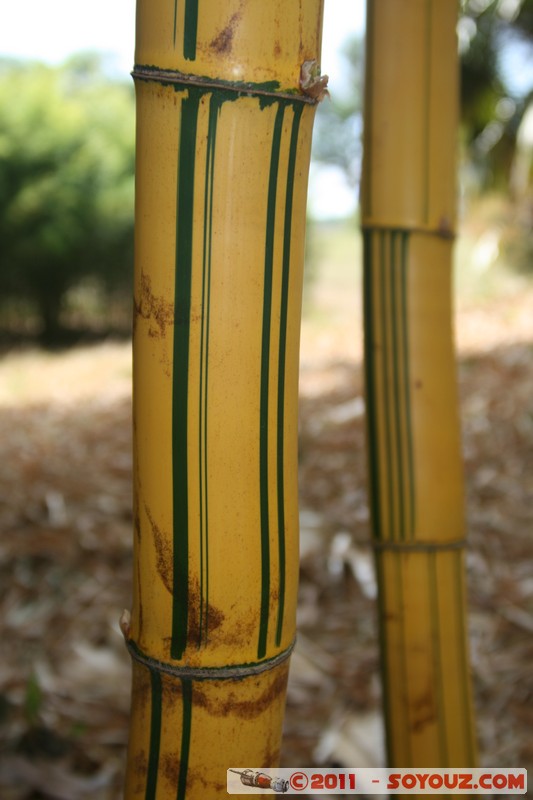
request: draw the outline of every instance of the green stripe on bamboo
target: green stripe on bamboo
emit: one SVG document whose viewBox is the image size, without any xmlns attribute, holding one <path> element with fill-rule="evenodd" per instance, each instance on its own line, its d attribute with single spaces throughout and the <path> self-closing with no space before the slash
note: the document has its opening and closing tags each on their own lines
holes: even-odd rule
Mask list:
<svg viewBox="0 0 533 800">
<path fill-rule="evenodd" d="M 375 537 L 380 540 L 401 541 L 414 538 L 415 497 L 411 395 L 410 384 L 408 304 L 407 276 L 408 272 L 408 249 L 409 233 L 396 229 L 382 229 L 364 231 L 363 243 L 364 265 L 365 377 L 368 398 L 367 409 L 370 479 L 370 502 Z M 376 405 L 376 392 L 383 395 L 382 406 Z M 378 339 L 373 332 L 378 329 Z M 373 290 L 376 284 L 380 291 Z M 377 255 L 377 265 L 373 255 Z"/>
<path fill-rule="evenodd" d="M 258 658 L 263 658 L 266 652 L 270 598 L 270 548 L 269 535 L 270 531 L 269 506 L 268 455 L 269 377 L 273 277 L 274 241 L 277 185 L 284 106 L 279 104 L 276 114 L 272 142 L 268 191 L 265 251 L 263 319 L 262 325 L 260 423 L 260 471 L 261 547 L 261 603 L 258 648 Z"/>
<path fill-rule="evenodd" d="M 183 55 L 185 59 L 194 61 L 196 57 L 198 22 L 198 0 L 185 0 L 184 5 L 184 26 L 182 47 L 183 49 Z M 174 0 L 173 11 L 173 44 L 176 48 L 178 21 L 178 0 Z"/>
<path fill-rule="evenodd" d="M 161 674 L 155 670 L 149 670 L 150 674 L 151 700 L 151 710 L 148 764 L 146 776 L 146 789 L 145 800 L 155 800 L 156 795 L 159 760 L 162 712 L 162 687 Z"/>
<path fill-rule="evenodd" d="M 380 539 L 382 535 L 382 524 L 380 510 L 380 495 L 379 460 L 377 451 L 378 435 L 378 428 L 375 397 L 376 389 L 375 362 L 373 352 L 375 347 L 374 322 L 374 316 L 371 312 L 373 301 L 373 262 L 371 249 L 373 244 L 370 232 L 363 230 L 363 271 L 364 349 L 365 389 L 367 401 L 366 406 L 367 411 L 366 416 L 369 471 L 370 475 L 369 488 L 370 506 L 374 535 Z"/>
<path fill-rule="evenodd" d="M 200 528 L 200 595 L 198 647 L 208 641 L 209 565 L 208 557 L 209 549 L 208 480 L 208 407 L 209 381 L 208 369 L 209 361 L 209 335 L 211 288 L 213 191 L 214 183 L 216 139 L 217 122 L 221 104 L 213 94 L 210 99 L 207 142 L 204 195 L 204 215 L 202 281 L 202 319 L 200 345 L 200 375 L 199 398 L 200 417 L 199 424 L 199 492 L 200 506 L 199 510 Z"/>
<path fill-rule="evenodd" d="M 411 401 L 411 385 L 410 372 L 408 316 L 409 312 L 408 299 L 408 268 L 409 246 L 409 233 L 405 231 L 400 231 L 401 241 L 401 312 L 402 326 L 403 358 L 405 377 L 403 385 L 406 420 L 407 453 L 409 486 L 408 494 L 409 500 L 409 524 L 408 529 L 410 538 L 414 539 L 416 522 L 415 491 L 415 482 Z"/>
<path fill-rule="evenodd" d="M 282 633 L 285 597 L 286 568 L 285 545 L 285 491 L 284 449 L 285 427 L 284 420 L 287 323 L 289 290 L 293 190 L 299 129 L 303 105 L 294 106 L 294 114 L 291 132 L 286 188 L 286 199 L 283 238 L 282 287 L 280 315 L 280 328 L 278 362 L 277 451 L 277 482 L 279 566 L 279 587 L 278 614 L 276 632 L 276 645 L 280 646 Z"/>
<path fill-rule="evenodd" d="M 184 38 L 183 43 L 183 50 L 185 59 L 190 60 L 195 60 L 196 56 L 198 19 L 198 0 L 185 0 Z"/>
<path fill-rule="evenodd" d="M 182 101 L 182 110 L 178 167 L 176 246 L 176 264 L 173 375 L 173 416 L 172 421 L 173 445 L 173 607 L 171 653 L 173 658 L 181 659 L 187 643 L 188 595 L 188 419 L 188 382 L 192 268 L 193 202 L 197 123 L 200 94 L 191 91 L 188 97 Z"/>
</svg>

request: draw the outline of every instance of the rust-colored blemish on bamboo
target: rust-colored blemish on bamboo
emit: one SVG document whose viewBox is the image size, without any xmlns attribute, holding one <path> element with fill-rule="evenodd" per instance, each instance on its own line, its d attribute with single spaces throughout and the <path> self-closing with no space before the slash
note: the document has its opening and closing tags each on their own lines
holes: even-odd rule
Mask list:
<svg viewBox="0 0 533 800">
<path fill-rule="evenodd" d="M 167 325 L 172 325 L 174 321 L 174 304 L 164 297 L 154 294 L 150 276 L 141 270 L 139 286 L 140 290 L 140 294 L 138 298 L 134 298 L 134 329 L 135 329 L 138 317 L 150 323 L 148 334 L 149 338 L 165 338 Z"/>
<path fill-rule="evenodd" d="M 166 753 L 161 756 L 159 768 L 161 772 L 172 787 L 177 787 L 180 771 L 180 762 L 178 753 Z"/>
<path fill-rule="evenodd" d="M 411 730 L 415 733 L 419 733 L 428 725 L 434 722 L 436 718 L 436 711 L 433 693 L 429 687 L 428 690 L 414 700 L 412 704 L 413 714 L 413 718 L 411 722 Z"/>
<path fill-rule="evenodd" d="M 211 40 L 210 46 L 215 52 L 221 55 L 230 53 L 232 48 L 233 40 L 237 25 L 242 15 L 241 9 L 232 15 L 228 23 L 212 41 Z"/>
<path fill-rule="evenodd" d="M 192 787 L 196 782 L 202 785 L 206 792 L 206 797 L 212 796 L 208 792 L 226 793 L 227 784 L 207 779 L 204 772 L 197 770 L 192 770 L 189 768 L 187 775 L 187 785 Z"/>
<path fill-rule="evenodd" d="M 170 537 L 165 534 L 156 523 L 146 503 L 145 502 L 144 507 L 151 527 L 156 554 L 156 562 L 157 570 L 165 587 L 171 595 L 173 592 L 173 557 L 172 548 L 170 542 Z"/>
<path fill-rule="evenodd" d="M 256 698 L 241 700 L 238 691 L 232 692 L 227 695 L 224 691 L 224 698 L 217 696 L 210 696 L 209 687 L 217 686 L 221 688 L 225 685 L 218 681 L 210 681 L 208 688 L 199 682 L 193 686 L 193 705 L 205 708 L 213 716 L 224 716 L 232 714 L 243 719 L 254 719 L 262 713 L 272 707 L 278 698 L 283 698 L 285 694 L 288 676 L 288 664 L 283 664 L 278 667 L 272 681 Z M 262 682 L 260 678 L 255 678 L 256 687 L 260 687 Z"/>
<path fill-rule="evenodd" d="M 170 338 L 167 334 L 167 327 L 174 325 L 174 302 L 153 293 L 150 276 L 141 270 L 139 285 L 139 294 L 134 294 L 133 307 L 133 334 L 135 339 L 139 319 L 149 324 L 147 334 L 150 339 L 162 341 L 163 345 L 159 361 L 166 375 L 171 377 L 171 366 L 170 357 L 167 351 L 166 340 Z"/>
<path fill-rule="evenodd" d="M 146 775 L 148 767 L 148 759 L 146 751 L 143 749 L 136 753 L 132 760 L 132 764 L 133 780 L 135 781 L 134 792 L 140 796 L 146 784 Z"/>
<path fill-rule="evenodd" d="M 190 644 L 198 644 L 202 635 L 207 630 L 208 635 L 220 627 L 224 621 L 225 617 L 224 613 L 218 608 L 208 602 L 204 611 L 202 605 L 202 595 L 199 582 L 196 578 L 189 578 L 188 595 L 188 632 L 187 637 Z"/>
</svg>

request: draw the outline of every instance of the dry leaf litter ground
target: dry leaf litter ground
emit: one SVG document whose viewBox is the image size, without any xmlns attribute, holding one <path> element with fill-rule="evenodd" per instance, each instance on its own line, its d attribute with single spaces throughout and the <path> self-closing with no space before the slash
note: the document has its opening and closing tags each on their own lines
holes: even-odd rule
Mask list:
<svg viewBox="0 0 533 800">
<path fill-rule="evenodd" d="M 107 343 L 54 354 L 33 350 L 6 352 L 0 363 L 0 529 L 0 645 L 0 799 L 5 800 L 117 800 L 120 796 L 127 733 L 130 665 L 118 626 L 120 611 L 131 603 L 131 354 L 129 343 Z M 300 463 L 301 567 L 298 645 L 292 661 L 283 755 L 284 766 L 332 765 L 381 766 L 383 758 L 375 605 L 376 587 L 369 538 L 361 364 L 361 324 L 355 271 L 341 269 L 332 254 L 332 263 L 319 272 L 308 298 L 302 338 Z M 467 299 L 458 307 L 457 326 L 469 537 L 468 560 L 471 647 L 481 757 L 483 765 L 533 767 L 533 559 L 531 544 L 533 503 L 533 287 L 515 279 L 502 294 L 471 306 Z"/>
</svg>

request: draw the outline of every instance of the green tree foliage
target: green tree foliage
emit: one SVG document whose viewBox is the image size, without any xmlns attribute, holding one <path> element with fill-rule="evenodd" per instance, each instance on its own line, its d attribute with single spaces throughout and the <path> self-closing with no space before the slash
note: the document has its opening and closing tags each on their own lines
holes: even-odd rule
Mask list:
<svg viewBox="0 0 533 800">
<path fill-rule="evenodd" d="M 129 286 L 132 260 L 133 236 L 134 107 L 132 88 L 129 84 L 110 80 L 104 73 L 102 62 L 95 56 L 78 56 L 59 68 L 15 62 L 3 62 L 0 66 L 0 299 L 3 305 L 13 297 L 28 298 L 40 315 L 45 336 L 52 337 L 58 333 L 62 302 L 68 289 L 89 276 L 94 276 L 108 289 Z"/>
<path fill-rule="evenodd" d="M 531 221 L 533 150 L 533 0 L 461 0 L 462 13 L 458 28 L 461 57 L 461 112 L 463 143 L 470 180 L 465 182 L 465 189 L 474 195 L 488 189 L 496 189 L 502 198 L 506 198 L 493 222 L 500 261 L 516 270 L 532 273 L 533 239 Z"/>
</svg>

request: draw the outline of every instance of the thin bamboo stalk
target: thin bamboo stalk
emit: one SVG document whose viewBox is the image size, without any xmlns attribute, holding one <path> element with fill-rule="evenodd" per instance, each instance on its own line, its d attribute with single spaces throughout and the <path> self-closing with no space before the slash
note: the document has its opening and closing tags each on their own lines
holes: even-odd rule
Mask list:
<svg viewBox="0 0 533 800">
<path fill-rule="evenodd" d="M 322 0 L 299 0 L 243 3 L 239 0 L 138 0 L 136 55 L 137 137 L 134 320 L 134 595 L 131 621 L 123 625 L 133 661 L 132 709 L 125 797 L 152 800 L 226 797 L 226 770 L 230 767 L 269 767 L 278 763 L 289 657 L 294 642 L 298 561 L 297 456 L 297 377 L 307 181 L 315 100 L 299 87 L 302 63 L 320 58 Z"/>
<path fill-rule="evenodd" d="M 445 0 L 368 0 L 362 221 L 364 242 L 365 360 L 371 511 L 379 584 L 379 611 L 388 756 L 391 766 L 470 766 L 476 763 L 476 754 L 465 624 L 464 547 L 465 528 L 460 441 L 452 326 L 451 261 L 454 234 L 458 72 L 456 38 L 456 4 Z"/>
</svg>

